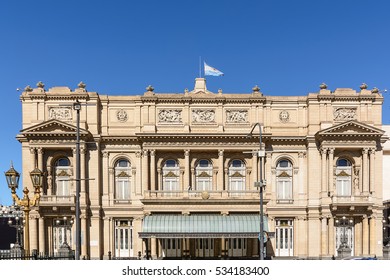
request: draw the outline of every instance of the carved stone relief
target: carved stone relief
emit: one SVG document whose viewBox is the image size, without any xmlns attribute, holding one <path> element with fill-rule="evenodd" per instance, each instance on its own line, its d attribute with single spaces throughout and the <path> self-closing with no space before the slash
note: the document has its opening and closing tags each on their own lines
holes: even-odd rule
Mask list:
<svg viewBox="0 0 390 280">
<path fill-rule="evenodd" d="M 356 119 L 356 108 L 338 108 L 334 110 L 334 120 L 337 121 L 343 121 L 352 120 Z"/>
<path fill-rule="evenodd" d="M 128 116 L 127 112 L 123 109 L 121 109 L 116 112 L 117 120 L 121 122 L 126 122 L 128 120 Z"/>
<path fill-rule="evenodd" d="M 211 109 L 200 109 L 196 110 L 192 110 L 192 122 L 195 123 L 211 123 L 215 122 L 215 110 Z"/>
<path fill-rule="evenodd" d="M 282 123 L 286 123 L 289 122 L 290 118 L 288 111 L 284 110 L 280 112 L 279 115 L 279 119 Z"/>
<path fill-rule="evenodd" d="M 164 110 L 160 110 L 158 114 L 158 122 L 161 123 L 182 123 L 182 114 L 181 116 L 182 110 L 180 109 L 162 109 Z"/>
<path fill-rule="evenodd" d="M 248 111 L 246 110 L 226 110 L 226 122 L 231 123 L 243 123 L 248 122 Z"/>
<path fill-rule="evenodd" d="M 64 121 L 68 121 L 72 120 L 71 107 L 53 107 L 49 108 L 49 119 L 55 119 Z"/>
</svg>

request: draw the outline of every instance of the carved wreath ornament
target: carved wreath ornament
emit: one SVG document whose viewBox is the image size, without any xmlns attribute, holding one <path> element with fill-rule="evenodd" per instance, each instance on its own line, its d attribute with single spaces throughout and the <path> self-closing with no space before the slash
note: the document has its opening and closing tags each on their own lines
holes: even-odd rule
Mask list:
<svg viewBox="0 0 390 280">
<path fill-rule="evenodd" d="M 280 112 L 279 115 L 279 119 L 282 123 L 286 123 L 289 122 L 290 118 L 289 113 L 285 110 L 284 110 Z"/>
<path fill-rule="evenodd" d="M 126 122 L 128 120 L 128 116 L 126 111 L 123 109 L 121 109 L 116 112 L 116 113 L 118 121 L 122 122 Z"/>
</svg>

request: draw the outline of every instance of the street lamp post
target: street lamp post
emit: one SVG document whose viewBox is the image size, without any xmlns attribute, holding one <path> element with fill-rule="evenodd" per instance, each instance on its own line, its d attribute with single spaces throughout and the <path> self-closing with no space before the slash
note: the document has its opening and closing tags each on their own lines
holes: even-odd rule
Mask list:
<svg viewBox="0 0 390 280">
<path fill-rule="evenodd" d="M 22 213 L 19 206 L 17 205 L 13 206 L 11 206 L 13 219 L 10 217 L 8 221 L 8 225 L 11 227 L 16 229 L 16 239 L 14 247 L 16 249 L 22 249 L 23 247 L 23 243 L 21 239 L 21 231 L 23 230 L 24 226 L 23 214 Z"/>
<path fill-rule="evenodd" d="M 265 153 L 265 152 L 262 148 L 262 133 L 261 124 L 259 123 L 255 123 L 252 128 L 251 132 L 248 135 L 248 137 L 252 137 L 253 132 L 257 125 L 259 128 L 259 150 L 258 155 L 260 159 L 259 170 L 259 182 L 255 182 L 255 186 L 259 188 L 260 198 L 260 231 L 259 236 L 260 250 L 259 254 L 260 256 L 260 260 L 264 260 L 264 226 L 263 221 L 264 223 L 263 216 L 263 188 L 264 188 L 266 184 L 264 180 L 263 181 L 262 168 L 262 158 L 264 157 Z"/>
<path fill-rule="evenodd" d="M 81 236 L 80 213 L 80 184 L 81 179 L 80 160 L 80 116 L 81 104 L 78 100 L 73 104 L 73 108 L 77 113 L 77 118 L 76 123 L 77 121 L 76 138 L 76 202 L 75 213 L 76 235 L 75 241 L 76 242 L 75 259 L 78 260 L 80 259 Z"/>
<path fill-rule="evenodd" d="M 36 167 L 33 171 L 30 172 L 30 176 L 34 189 L 34 196 L 30 199 L 29 195 L 29 191 L 26 185 L 23 189 L 24 196 L 21 200 L 16 193 L 16 190 L 18 187 L 20 175 L 14 168 L 11 163 L 11 167 L 5 174 L 8 186 L 11 190 L 12 197 L 16 205 L 23 207 L 23 209 L 25 220 L 25 231 L 24 235 L 25 239 L 24 246 L 25 250 L 28 255 L 30 254 L 30 249 L 29 226 L 29 215 L 31 208 L 37 205 L 40 199 L 40 189 L 42 186 L 43 172 Z"/>
</svg>

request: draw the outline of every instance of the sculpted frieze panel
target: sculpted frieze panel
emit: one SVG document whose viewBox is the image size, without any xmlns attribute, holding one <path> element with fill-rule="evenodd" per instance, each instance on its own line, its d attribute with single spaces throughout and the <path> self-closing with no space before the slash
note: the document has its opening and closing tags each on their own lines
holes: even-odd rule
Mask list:
<svg viewBox="0 0 390 280">
<path fill-rule="evenodd" d="M 70 107 L 52 107 L 50 108 L 49 109 L 49 119 L 55 119 L 64 121 L 68 121 L 72 120 L 72 116 L 71 112 L 72 108 Z"/>
<path fill-rule="evenodd" d="M 337 121 L 345 121 L 352 120 L 356 119 L 356 114 L 357 108 L 336 108 L 334 111 L 334 120 Z"/>
<path fill-rule="evenodd" d="M 197 110 L 192 110 L 192 122 L 195 123 L 214 123 L 215 121 L 215 110 L 213 109 L 195 109 Z"/>
<path fill-rule="evenodd" d="M 229 123 L 244 123 L 248 122 L 248 110 L 226 110 L 226 122 Z"/>
<path fill-rule="evenodd" d="M 162 109 L 164 110 L 160 110 L 158 114 L 158 122 L 161 123 L 182 123 L 182 110 L 180 109 Z"/>
</svg>

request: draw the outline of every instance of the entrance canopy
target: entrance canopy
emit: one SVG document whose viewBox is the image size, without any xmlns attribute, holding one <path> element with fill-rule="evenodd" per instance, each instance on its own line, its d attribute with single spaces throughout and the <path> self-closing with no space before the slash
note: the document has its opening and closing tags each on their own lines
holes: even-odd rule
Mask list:
<svg viewBox="0 0 390 280">
<path fill-rule="evenodd" d="M 180 215 L 153 215 L 144 217 L 143 226 L 143 230 L 139 234 L 139 238 L 223 238 L 258 238 L 260 230 L 260 217 L 257 215 L 232 215 L 228 216 L 214 215 L 194 215 L 190 216 Z M 263 217 L 264 231 L 268 231 L 268 221 L 267 217 Z"/>
</svg>

